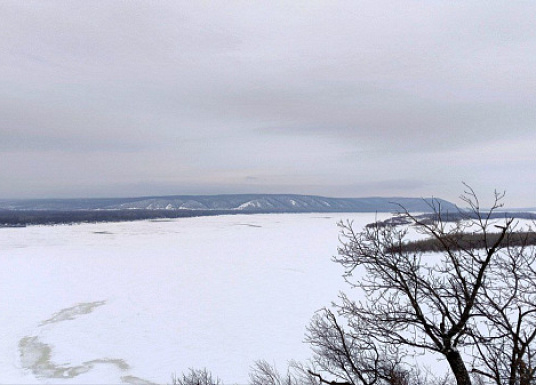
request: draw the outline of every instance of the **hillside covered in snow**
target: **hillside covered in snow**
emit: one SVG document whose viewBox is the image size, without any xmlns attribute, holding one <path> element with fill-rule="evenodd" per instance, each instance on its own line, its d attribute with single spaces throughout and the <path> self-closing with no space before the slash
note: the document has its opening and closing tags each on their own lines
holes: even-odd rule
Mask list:
<svg viewBox="0 0 536 385">
<path fill-rule="evenodd" d="M 430 212 L 431 198 L 372 197 L 362 198 L 335 198 L 307 195 L 283 194 L 231 194 L 229 195 L 185 195 L 131 198 L 79 199 L 50 199 L 28 200 L 0 200 L 0 209 L 17 210 L 114 210 L 133 209 L 156 210 L 231 210 L 263 212 L 387 212 L 399 210 L 401 206 L 411 211 Z M 435 203 L 440 203 L 443 209 L 456 209 L 453 204 L 444 200 L 434 198 Z"/>
</svg>

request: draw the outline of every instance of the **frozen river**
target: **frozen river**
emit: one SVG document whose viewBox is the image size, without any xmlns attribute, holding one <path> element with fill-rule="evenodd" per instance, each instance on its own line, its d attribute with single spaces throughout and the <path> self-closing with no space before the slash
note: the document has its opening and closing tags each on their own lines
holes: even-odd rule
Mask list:
<svg viewBox="0 0 536 385">
<path fill-rule="evenodd" d="M 373 222 L 376 214 L 320 214 L 246 215 L 188 218 L 174 220 L 30 227 L 0 229 L 0 287 L 2 306 L 0 314 L 0 383 L 101 384 L 136 384 L 169 383 L 171 374 L 185 371 L 189 368 L 207 368 L 227 384 L 247 384 L 249 368 L 256 359 L 265 359 L 284 369 L 289 359 L 305 360 L 310 356 L 310 348 L 302 342 L 306 326 L 315 311 L 335 299 L 339 290 L 345 288 L 341 275 L 343 270 L 331 261 L 338 244 L 337 220 L 352 218 L 358 226 Z"/>
</svg>

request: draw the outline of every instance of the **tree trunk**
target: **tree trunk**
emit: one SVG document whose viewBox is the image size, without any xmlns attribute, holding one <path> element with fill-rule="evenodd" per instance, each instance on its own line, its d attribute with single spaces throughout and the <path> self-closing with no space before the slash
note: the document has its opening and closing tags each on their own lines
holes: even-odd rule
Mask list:
<svg viewBox="0 0 536 385">
<path fill-rule="evenodd" d="M 446 358 L 448 363 L 455 377 L 457 385 L 471 385 L 471 381 L 470 377 L 460 353 L 456 350 L 452 350 L 446 354 Z"/>
<path fill-rule="evenodd" d="M 522 359 L 519 359 L 519 369 L 520 385 L 528 385 L 530 384 L 531 376 L 530 371 L 525 363 Z"/>
</svg>

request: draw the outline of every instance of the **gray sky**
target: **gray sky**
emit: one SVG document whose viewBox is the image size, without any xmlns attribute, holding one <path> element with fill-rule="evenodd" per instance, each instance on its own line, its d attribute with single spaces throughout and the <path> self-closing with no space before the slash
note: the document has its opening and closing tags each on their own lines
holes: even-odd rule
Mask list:
<svg viewBox="0 0 536 385">
<path fill-rule="evenodd" d="M 536 1 L 209 1 L 0 1 L 0 155 L 0 198 L 122 196 L 259 192 L 316 194 L 331 196 L 436 196 L 455 201 L 463 189 L 462 180 L 470 184 L 485 198 L 495 189 L 507 191 L 507 206 L 536 206 Z"/>
</svg>

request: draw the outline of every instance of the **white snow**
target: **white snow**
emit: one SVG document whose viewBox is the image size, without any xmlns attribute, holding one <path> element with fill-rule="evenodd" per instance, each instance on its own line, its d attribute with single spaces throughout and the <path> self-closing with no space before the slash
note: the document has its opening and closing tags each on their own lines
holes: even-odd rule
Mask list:
<svg viewBox="0 0 536 385">
<path fill-rule="evenodd" d="M 238 206 L 238 209 L 256 208 L 260 208 L 261 206 L 260 202 L 257 200 L 252 200 L 254 201 L 249 201 L 242 204 Z"/>
<path fill-rule="evenodd" d="M 341 277 L 342 269 L 330 260 L 338 245 L 336 222 L 341 219 L 353 219 L 357 227 L 378 219 L 375 214 L 338 214 L 243 215 L 191 218 L 163 221 L 149 221 L 63 226 L 39 226 L 0 229 L 0 287 L 2 306 L 0 313 L 0 383 L 102 384 L 107 383 L 170 383 L 170 374 L 185 371 L 189 368 L 207 368 L 227 383 L 247 384 L 249 368 L 256 359 L 265 359 L 283 369 L 289 359 L 306 360 L 310 355 L 310 348 L 303 343 L 305 328 L 314 312 L 337 298 L 339 289 L 347 289 Z"/>
</svg>

